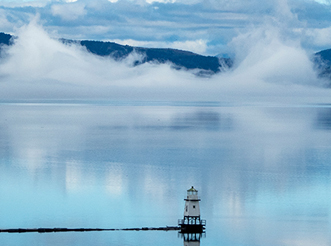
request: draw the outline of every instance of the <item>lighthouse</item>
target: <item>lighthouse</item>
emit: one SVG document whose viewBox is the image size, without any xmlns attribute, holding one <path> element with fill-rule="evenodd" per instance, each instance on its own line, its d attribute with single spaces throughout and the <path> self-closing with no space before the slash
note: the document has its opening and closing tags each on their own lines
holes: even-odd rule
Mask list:
<svg viewBox="0 0 331 246">
<path fill-rule="evenodd" d="M 191 188 L 187 190 L 187 197 L 183 200 L 185 200 L 184 214 L 184 218 L 179 220 L 178 224 L 181 228 L 181 232 L 189 233 L 193 233 L 202 232 L 206 224 L 206 220 L 201 220 L 200 215 L 200 209 L 199 204 L 200 200 L 198 196 L 198 191 L 192 186 Z"/>
</svg>

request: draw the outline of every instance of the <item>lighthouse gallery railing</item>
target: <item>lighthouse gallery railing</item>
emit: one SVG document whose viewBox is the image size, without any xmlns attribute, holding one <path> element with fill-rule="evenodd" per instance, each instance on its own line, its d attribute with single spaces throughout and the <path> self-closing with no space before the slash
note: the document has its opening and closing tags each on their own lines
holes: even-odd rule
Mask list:
<svg viewBox="0 0 331 246">
<path fill-rule="evenodd" d="M 178 221 L 178 225 L 198 225 L 205 226 L 206 224 L 206 220 L 189 220 L 179 219 Z"/>
</svg>

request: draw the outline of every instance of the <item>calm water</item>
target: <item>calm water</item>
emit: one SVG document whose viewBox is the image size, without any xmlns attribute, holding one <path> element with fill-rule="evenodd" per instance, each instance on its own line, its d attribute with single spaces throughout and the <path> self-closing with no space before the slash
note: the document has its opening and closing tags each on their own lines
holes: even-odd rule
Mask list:
<svg viewBox="0 0 331 246">
<path fill-rule="evenodd" d="M 0 109 L 0 228 L 66 227 L 71 228 L 90 227 L 113 228 L 144 227 L 158 227 L 175 225 L 183 215 L 185 191 L 193 185 L 200 191 L 202 217 L 207 220 L 206 236 L 201 239 L 200 246 L 220 245 L 225 246 L 322 246 L 331 245 L 331 107 L 321 105 L 313 106 L 274 107 L 221 105 L 216 103 L 125 103 L 98 102 L 6 103 L 2 102 Z M 116 232 L 0 234 L 0 245 L 47 245 L 52 246 L 97 245 L 119 245 L 124 246 L 145 245 L 183 245 L 183 239 L 175 232 L 149 231 Z"/>
</svg>

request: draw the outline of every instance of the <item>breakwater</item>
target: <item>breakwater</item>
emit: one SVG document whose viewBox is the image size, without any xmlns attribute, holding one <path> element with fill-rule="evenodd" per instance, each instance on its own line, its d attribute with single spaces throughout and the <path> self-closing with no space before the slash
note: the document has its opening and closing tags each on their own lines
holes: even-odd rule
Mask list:
<svg viewBox="0 0 331 246">
<path fill-rule="evenodd" d="M 0 229 L 0 233 L 46 233 L 67 232 L 83 232 L 104 231 L 177 231 L 181 229 L 180 227 L 176 226 L 167 226 L 165 227 L 152 227 L 132 228 L 113 229 L 97 228 L 36 228 L 28 229 L 24 228 L 10 229 Z"/>
</svg>

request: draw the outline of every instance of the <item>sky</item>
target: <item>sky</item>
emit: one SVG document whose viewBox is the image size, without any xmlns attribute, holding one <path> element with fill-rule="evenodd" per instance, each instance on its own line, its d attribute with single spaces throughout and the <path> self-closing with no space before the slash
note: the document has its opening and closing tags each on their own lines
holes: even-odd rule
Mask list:
<svg viewBox="0 0 331 246">
<path fill-rule="evenodd" d="M 326 0 L 195 0 L 0 0 L 0 31 L 15 34 L 18 28 L 27 24 L 38 15 L 43 26 L 52 37 L 75 39 L 108 40 L 136 46 L 153 47 L 168 47 L 188 50 L 205 55 L 214 55 L 235 52 L 231 47 L 231 41 L 240 33 L 245 32 L 249 29 L 263 26 L 267 23 L 272 23 L 287 31 L 286 35 L 299 40 L 304 48 L 311 52 L 317 51 L 331 47 L 331 1 Z"/>
<path fill-rule="evenodd" d="M 331 82 L 318 78 L 311 59 L 313 53 L 322 49 L 331 48 L 331 5 L 330 1 L 296 0 L 225 0 L 221 1 L 211 0 L 95 0 L 2 1 L 0 3 L 0 30 L 17 36 L 14 45 L 3 48 L 0 64 L 0 99 L 104 99 L 110 100 L 213 101 L 251 103 L 331 103 L 330 91 L 327 87 Z M 141 59 L 143 54 L 134 53 L 120 62 L 116 62 L 110 57 L 100 57 L 90 54 L 80 46 L 74 44 L 68 45 L 59 42 L 58 38 L 115 41 L 119 43 L 147 47 L 165 47 L 183 49 L 206 55 L 229 54 L 236 58 L 234 67 L 209 78 L 202 78 L 194 75 L 194 71 L 176 70 L 172 69 L 170 64 L 158 64 L 148 63 L 133 67 L 134 61 Z"/>
</svg>

